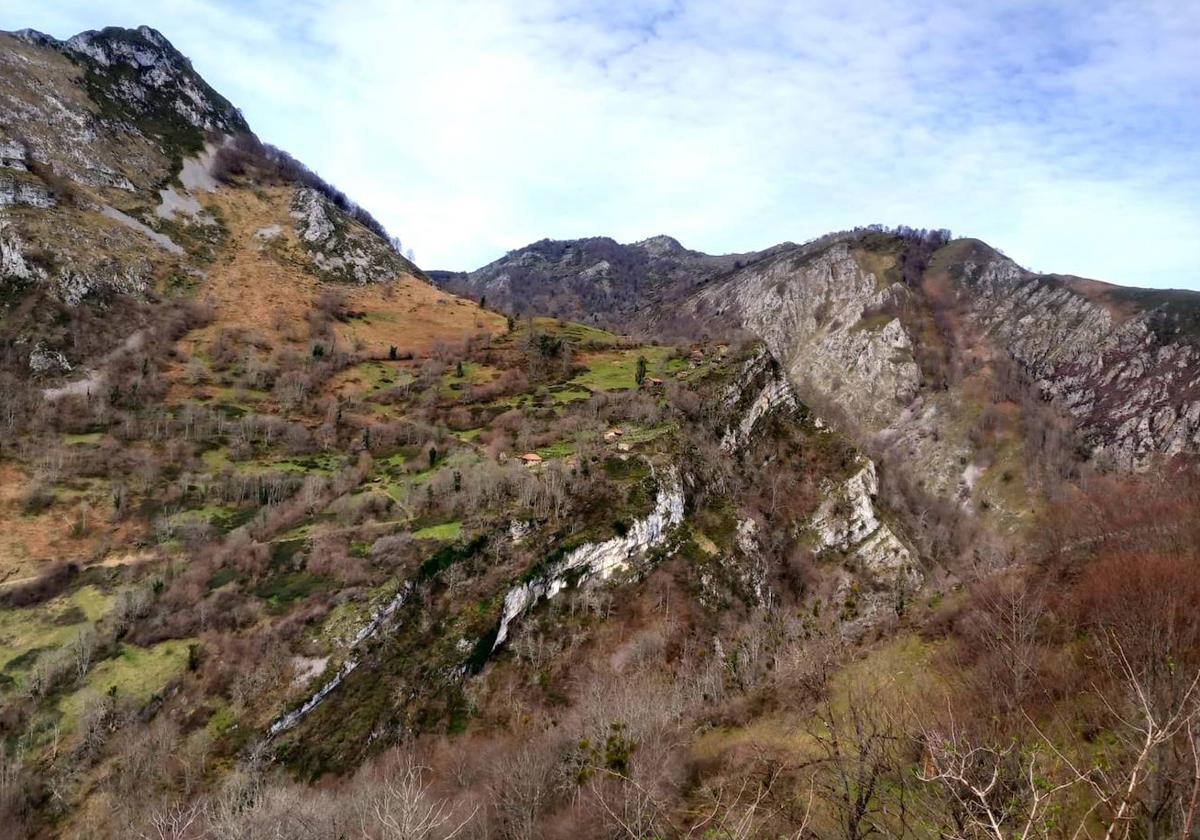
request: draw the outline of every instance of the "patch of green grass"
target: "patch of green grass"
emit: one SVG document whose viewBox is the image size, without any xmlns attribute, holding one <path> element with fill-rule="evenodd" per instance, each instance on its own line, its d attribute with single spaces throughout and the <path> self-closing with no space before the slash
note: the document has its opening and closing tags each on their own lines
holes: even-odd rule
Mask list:
<svg viewBox="0 0 1200 840">
<path fill-rule="evenodd" d="M 336 471 L 343 463 L 345 456 L 335 452 L 296 456 L 273 459 L 265 458 L 243 461 L 231 461 L 226 446 L 204 451 L 201 458 L 206 468 L 212 472 L 220 472 L 226 468 L 232 468 L 240 472 L 291 472 L 329 475 Z"/>
<path fill-rule="evenodd" d="M 411 383 L 415 378 L 411 372 L 396 362 L 370 361 L 360 363 L 352 368 L 350 381 L 358 380 L 364 384 L 367 391 L 372 392 L 400 385 Z"/>
<path fill-rule="evenodd" d="M 187 667 L 189 645 L 194 643 L 195 639 L 177 639 L 165 641 L 150 648 L 144 648 L 122 643 L 116 656 L 98 663 L 89 672 L 82 687 L 61 699 L 58 704 L 66 729 L 72 728 L 90 697 L 107 693 L 115 689 L 116 698 L 131 698 L 139 703 L 146 703 Z"/>
<path fill-rule="evenodd" d="M 673 423 L 663 423 L 655 426 L 627 428 L 620 440 L 635 445 L 648 443 L 677 430 L 677 426 Z"/>
<path fill-rule="evenodd" d="M 170 525 L 177 526 L 183 524 L 189 520 L 194 521 L 198 520 L 207 522 L 222 533 L 227 533 L 247 523 L 257 514 L 259 509 L 255 507 L 206 506 L 179 512 L 170 517 Z"/>
<path fill-rule="evenodd" d="M 534 451 L 544 459 L 563 458 L 574 454 L 576 450 L 574 442 L 566 440 L 562 440 Z"/>
<path fill-rule="evenodd" d="M 255 404 L 263 401 L 269 396 L 269 392 L 259 389 L 248 388 L 239 386 L 224 386 L 213 389 L 213 394 L 216 399 L 220 400 L 222 404 L 235 407 L 245 412 L 255 410 Z"/>
<path fill-rule="evenodd" d="M 458 376 L 458 366 L 454 365 L 449 366 L 443 375 L 439 393 L 445 399 L 452 399 L 458 396 L 467 386 L 485 384 L 493 380 L 499 373 L 497 368 L 472 362 L 463 362 L 461 366 L 463 376 Z"/>
<path fill-rule="evenodd" d="M 591 396 L 591 392 L 584 388 L 570 385 L 560 385 L 549 388 L 552 399 L 557 405 L 564 405 L 580 401 L 585 401 Z"/>
<path fill-rule="evenodd" d="M 275 471 L 310 473 L 328 475 L 336 471 L 343 464 L 344 456 L 337 453 L 319 453 L 313 455 L 299 456 L 267 461 L 247 462 L 246 469 L 253 469 Z"/>
<path fill-rule="evenodd" d="M 534 325 L 537 330 L 563 338 L 577 345 L 599 347 L 610 347 L 619 343 L 622 339 L 617 334 L 595 327 L 572 322 L 561 324 L 555 319 L 543 317 L 534 318 Z"/>
<path fill-rule="evenodd" d="M 205 467 L 212 472 L 220 472 L 227 467 L 232 466 L 232 462 L 229 460 L 227 448 L 223 447 L 207 450 L 202 453 L 201 459 Z"/>
<path fill-rule="evenodd" d="M 67 443 L 72 445 L 81 444 L 95 444 L 103 437 L 104 433 L 100 432 L 87 432 L 89 433 L 71 434 L 63 435 L 63 440 Z"/>
<path fill-rule="evenodd" d="M 71 593 L 31 607 L 0 609 L 0 669 L 20 670 L 31 664 L 30 651 L 56 648 L 72 640 L 87 623 L 96 621 L 109 611 L 114 598 L 89 584 Z"/>
<path fill-rule="evenodd" d="M 475 441 L 483 430 L 483 427 L 480 427 L 457 432 L 454 435 L 464 442 L 471 442 Z"/>
<path fill-rule="evenodd" d="M 329 589 L 333 583 L 325 578 L 305 571 L 293 572 L 273 575 L 256 587 L 255 594 L 269 603 L 272 608 L 281 609 L 296 601 L 303 600 L 313 593 Z"/>
<path fill-rule="evenodd" d="M 645 357 L 647 364 L 647 376 L 651 377 L 672 372 L 668 360 L 674 352 L 674 348 L 649 346 L 623 350 L 604 351 L 585 355 L 581 362 L 587 366 L 587 371 L 576 376 L 570 383 L 595 391 L 606 391 L 636 388 L 636 374 L 639 357 Z"/>
<path fill-rule="evenodd" d="M 457 520 L 421 528 L 413 532 L 412 537 L 419 539 L 429 539 L 445 541 L 457 540 L 461 534 L 462 522 Z"/>
</svg>

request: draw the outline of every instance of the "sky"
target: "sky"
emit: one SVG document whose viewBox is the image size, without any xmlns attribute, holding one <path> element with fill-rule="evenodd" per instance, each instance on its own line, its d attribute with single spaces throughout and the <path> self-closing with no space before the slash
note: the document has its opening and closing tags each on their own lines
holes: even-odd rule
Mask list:
<svg viewBox="0 0 1200 840">
<path fill-rule="evenodd" d="M 986 240 L 1029 268 L 1135 285 L 1200 289 L 1200 0 L 929 0 L 919 3 L 878 0 L 634 0 L 613 3 L 535 0 L 156 0 L 0 0 L 0 30 L 32 27 L 61 38 L 102 25 L 151 25 L 168 37 L 215 88 L 240 107 L 260 138 L 288 150 L 377 216 L 427 268 L 472 269 L 537 239 L 607 235 L 625 243 L 664 233 L 707 253 L 744 252 L 870 223 L 941 228 Z"/>
</svg>

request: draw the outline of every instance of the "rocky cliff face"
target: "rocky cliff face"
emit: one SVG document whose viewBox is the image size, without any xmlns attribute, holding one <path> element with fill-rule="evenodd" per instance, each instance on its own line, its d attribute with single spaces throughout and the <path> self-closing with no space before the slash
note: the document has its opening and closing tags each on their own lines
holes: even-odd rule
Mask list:
<svg viewBox="0 0 1200 840">
<path fill-rule="evenodd" d="M 306 187 L 296 190 L 291 205 L 290 215 L 295 221 L 295 230 L 304 248 L 311 256 L 317 272 L 326 280 L 363 284 L 391 279 L 399 274 L 413 272 L 416 268 L 378 236 L 356 224 L 327 198 L 315 189 Z"/>
<path fill-rule="evenodd" d="M 920 387 L 921 375 L 913 357 L 911 340 L 895 318 L 883 323 L 864 321 L 864 315 L 907 294 L 899 283 L 888 284 L 866 270 L 853 258 L 849 244 L 842 241 L 814 255 L 799 249 L 761 261 L 726 280 L 702 288 L 687 304 L 693 313 L 711 323 L 737 323 L 761 337 L 787 371 L 791 380 L 834 396 L 847 411 L 873 425 L 885 426 L 899 406 L 911 401 Z"/>
<path fill-rule="evenodd" d="M 566 557 L 554 563 L 543 573 L 513 586 L 505 595 L 501 617 L 492 647 L 493 651 L 505 642 L 514 621 L 540 601 L 552 598 L 570 585 L 586 585 L 607 580 L 618 572 L 629 570 L 652 549 L 664 542 L 674 528 L 682 523 L 684 508 L 683 488 L 677 471 L 672 470 L 663 480 L 652 511 L 646 516 L 634 522 L 626 534 L 602 542 L 585 544 L 571 551 Z"/>
<path fill-rule="evenodd" d="M 963 247 L 960 298 L 982 330 L 1031 372 L 1045 394 L 1057 400 L 1078 420 L 1085 437 L 1098 453 L 1108 453 L 1122 468 L 1136 467 L 1156 452 L 1169 455 L 1195 451 L 1200 443 L 1200 350 L 1188 330 L 1200 307 L 1200 296 L 1130 290 L 1068 278 L 1035 276 L 975 242 Z"/>
<path fill-rule="evenodd" d="M 902 611 L 904 602 L 923 586 L 925 578 L 917 557 L 877 506 L 878 481 L 875 463 L 864 455 L 855 455 L 842 475 L 832 475 L 821 481 L 821 503 L 806 525 L 817 560 L 837 570 L 833 595 L 842 633 L 856 638 Z M 834 435 L 833 431 L 809 414 L 774 355 L 764 347 L 745 362 L 735 382 L 728 389 L 722 406 L 732 419 L 722 438 L 722 448 L 735 453 L 766 433 L 766 423 L 774 417 L 792 423 L 813 423 L 821 436 Z M 737 544 L 748 563 L 751 587 L 761 600 L 766 568 L 758 562 L 760 525 L 753 518 L 740 521 Z"/>
</svg>

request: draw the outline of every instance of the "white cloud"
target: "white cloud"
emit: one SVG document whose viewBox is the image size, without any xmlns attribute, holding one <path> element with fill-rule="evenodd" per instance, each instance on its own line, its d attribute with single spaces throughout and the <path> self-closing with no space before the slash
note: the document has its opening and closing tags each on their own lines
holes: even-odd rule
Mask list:
<svg viewBox="0 0 1200 840">
<path fill-rule="evenodd" d="M 748 250 L 872 221 L 948 227 L 981 237 L 1034 267 L 1129 283 L 1200 287 L 1200 166 L 1192 146 L 1200 131 L 1200 5 L 1182 0 L 1106 0 L 1045 6 L 1022 0 L 901 4 L 883 1 L 794 3 L 644 0 L 613 5 L 540 0 L 442 3 L 316 0 L 245 3 L 168 0 L 151 10 L 131 0 L 110 0 L 102 11 L 81 0 L 47 3 L 38 9 L 0 0 L 5 26 L 31 25 L 63 36 L 85 27 L 146 22 L 164 31 L 214 85 L 242 107 L 260 136 L 292 151 L 369 208 L 416 250 L 425 266 L 471 268 L 536 238 L 608 234 L 626 241 L 665 231 L 704 251 Z"/>
</svg>

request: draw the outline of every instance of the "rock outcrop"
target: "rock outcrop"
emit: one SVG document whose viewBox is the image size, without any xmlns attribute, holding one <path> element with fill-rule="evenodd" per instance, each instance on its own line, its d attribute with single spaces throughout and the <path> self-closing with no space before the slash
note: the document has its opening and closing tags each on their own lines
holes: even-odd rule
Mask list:
<svg viewBox="0 0 1200 840">
<path fill-rule="evenodd" d="M 370 619 L 356 632 L 349 645 L 345 658 L 333 675 L 324 682 L 297 708 L 275 719 L 268 728 L 267 733 L 268 738 L 273 737 L 293 727 L 308 714 L 319 706 L 359 665 L 357 654 L 358 648 L 376 635 L 379 631 L 405 603 L 411 594 L 412 588 L 411 584 L 405 584 L 390 600 L 373 612 Z"/>
<path fill-rule="evenodd" d="M 538 602 L 552 598 L 568 586 L 606 580 L 617 572 L 629 569 L 637 560 L 666 539 L 672 529 L 683 522 L 684 497 L 682 485 L 677 472 L 671 471 L 662 478 L 654 508 L 647 516 L 635 521 L 623 535 L 598 543 L 589 543 L 576 548 L 541 573 L 512 587 L 505 596 L 500 621 L 492 648 L 496 649 L 507 640 L 513 622 Z"/>
<path fill-rule="evenodd" d="M 1028 370 L 1046 395 L 1055 399 L 1079 421 L 1083 433 L 1096 452 L 1108 454 L 1120 467 L 1135 468 L 1155 453 L 1171 455 L 1200 448 L 1200 349 L 1188 333 L 1200 310 L 1200 295 L 1125 289 L 1069 278 L 1036 276 L 986 248 L 975 246 L 962 265 L 963 299 L 985 332 Z"/>
<path fill-rule="evenodd" d="M 291 205 L 291 212 L 299 239 L 312 258 L 316 270 L 323 278 L 331 281 L 364 284 L 390 280 L 403 273 L 414 273 L 414 266 L 382 239 L 352 220 L 319 191 L 305 186 L 296 190 Z"/>
<path fill-rule="evenodd" d="M 768 258 L 738 272 L 733 279 L 714 284 L 698 292 L 687 304 L 694 313 L 710 322 L 736 323 L 760 337 L 788 372 L 790 380 L 834 397 L 847 412 L 872 426 L 883 427 L 894 415 L 897 408 L 913 399 L 921 385 L 921 374 L 912 353 L 912 342 L 896 317 L 880 323 L 864 323 L 864 316 L 907 293 L 900 284 L 888 284 L 864 269 L 852 255 L 848 242 L 839 242 L 812 255 L 802 249 Z"/>
<path fill-rule="evenodd" d="M 811 522 L 817 556 L 833 554 L 842 559 L 836 596 L 844 632 L 855 637 L 902 611 L 905 601 L 920 589 L 925 578 L 914 554 L 878 513 L 875 502 L 878 485 L 875 464 L 863 457 L 861 468 L 841 484 L 827 484 L 824 500 Z"/>
</svg>

